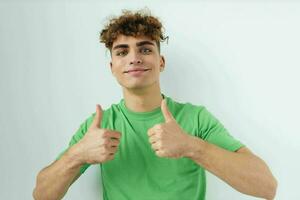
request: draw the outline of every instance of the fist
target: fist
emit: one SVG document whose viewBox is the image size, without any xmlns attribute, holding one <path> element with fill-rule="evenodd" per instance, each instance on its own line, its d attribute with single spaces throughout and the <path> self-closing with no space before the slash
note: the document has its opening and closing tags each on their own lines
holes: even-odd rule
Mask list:
<svg viewBox="0 0 300 200">
<path fill-rule="evenodd" d="M 187 146 L 188 140 L 190 136 L 186 133 L 182 129 L 178 124 L 172 115 L 172 114 L 168 109 L 166 104 L 166 100 L 164 99 L 161 104 L 161 108 L 163 115 L 165 119 L 165 123 L 159 124 L 154 126 L 148 130 L 149 141 L 153 150 L 154 150 L 157 156 L 162 157 L 176 158 L 180 158 L 184 156 L 187 150 Z"/>
<path fill-rule="evenodd" d="M 95 164 L 99 163 L 103 163 L 113 159 L 118 147 L 120 141 L 121 133 L 116 131 L 105 129 L 101 129 L 101 123 L 103 112 L 101 106 L 97 105 L 96 108 L 96 114 L 92 123 L 84 137 L 77 144 L 77 146 L 80 150 L 80 155 L 83 163 Z"/>
</svg>

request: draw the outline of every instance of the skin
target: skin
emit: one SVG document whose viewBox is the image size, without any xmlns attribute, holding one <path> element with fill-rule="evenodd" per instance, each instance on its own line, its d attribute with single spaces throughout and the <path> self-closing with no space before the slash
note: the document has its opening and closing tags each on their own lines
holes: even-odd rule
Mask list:
<svg viewBox="0 0 300 200">
<path fill-rule="evenodd" d="M 161 157 L 174 158 L 174 159 L 184 157 L 190 158 L 200 165 L 226 182 L 234 188 L 239 191 L 246 194 L 267 199 L 272 199 L 276 196 L 277 182 L 265 162 L 260 158 L 252 153 L 247 147 L 243 147 L 235 152 L 230 152 L 212 144 L 210 144 L 199 138 L 194 137 L 187 133 L 185 133 L 176 121 L 167 107 L 165 100 L 162 100 L 159 81 L 160 73 L 165 68 L 165 62 L 164 57 L 160 55 L 157 46 L 154 41 L 144 36 L 139 38 L 128 36 L 120 35 L 114 43 L 112 49 L 112 60 L 110 64 L 112 73 L 122 87 L 125 104 L 131 111 L 140 112 L 150 111 L 160 106 L 165 118 L 165 123 L 158 124 L 148 130 L 149 141 L 157 156 Z M 150 73 L 145 73 L 144 76 L 138 77 L 127 76 L 123 71 L 135 66 L 140 66 L 151 69 Z M 143 41 L 151 41 L 153 45 L 138 46 L 137 44 Z M 151 51 L 145 50 L 150 49 Z"/>
<path fill-rule="evenodd" d="M 130 110 L 137 112 L 143 112 L 150 111 L 160 106 L 162 99 L 159 80 L 160 74 L 164 69 L 165 65 L 165 58 L 159 54 L 158 48 L 156 42 L 145 37 L 140 37 L 136 38 L 128 36 L 120 35 L 113 44 L 111 52 L 112 56 L 112 60 L 110 64 L 111 72 L 121 86 L 122 88 L 125 104 Z M 139 68 L 137 67 L 151 69 L 142 76 L 138 77 L 133 77 L 123 72 L 133 68 Z M 142 42 L 147 41 L 153 45 L 145 44 L 141 46 L 137 46 L 139 42 Z M 126 46 L 128 47 L 121 47 Z"/>
<path fill-rule="evenodd" d="M 126 107 L 131 110 L 137 112 L 146 112 L 160 107 L 165 118 L 165 122 L 154 126 L 148 130 L 149 142 L 157 156 L 176 159 L 183 157 L 189 158 L 223 180 L 237 190 L 246 194 L 270 200 L 274 198 L 277 186 L 277 182 L 265 162 L 244 146 L 235 152 L 230 152 L 212 144 L 210 144 L 199 138 L 192 136 L 184 131 L 176 121 L 166 104 L 165 100 L 162 99 L 159 80 L 160 74 L 165 68 L 165 58 L 160 54 L 156 42 L 145 36 L 137 37 L 119 35 L 113 44 L 111 51 L 111 58 L 110 68 L 113 75 L 121 86 Z M 81 166 L 86 163 L 94 164 L 108 162 L 114 158 L 114 154 L 117 152 L 120 139 L 122 133 L 112 130 L 101 128 L 101 123 L 103 112 L 101 106 L 97 104 L 95 118 L 84 137 L 79 142 L 68 149 L 68 150 L 62 157 L 40 171 L 37 177 L 36 187 L 33 192 L 34 199 L 52 200 L 62 199 L 71 185 L 80 177 L 79 171 Z M 140 76 L 135 76 L 123 72 L 138 68 L 149 69 Z"/>
</svg>

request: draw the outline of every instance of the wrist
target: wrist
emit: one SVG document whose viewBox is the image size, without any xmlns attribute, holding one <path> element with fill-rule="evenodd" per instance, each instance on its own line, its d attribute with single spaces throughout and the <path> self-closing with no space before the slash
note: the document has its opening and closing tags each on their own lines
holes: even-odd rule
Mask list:
<svg viewBox="0 0 300 200">
<path fill-rule="evenodd" d="M 187 140 L 185 147 L 184 155 L 182 156 L 195 160 L 197 157 L 198 156 L 202 154 L 205 148 L 205 141 L 200 138 L 190 135 L 188 135 Z"/>
<path fill-rule="evenodd" d="M 69 164 L 71 168 L 76 168 L 82 166 L 84 163 L 85 165 L 85 159 L 84 159 L 82 147 L 78 144 L 78 143 L 69 148 L 65 155 L 67 160 L 68 160 L 68 164 Z"/>
</svg>

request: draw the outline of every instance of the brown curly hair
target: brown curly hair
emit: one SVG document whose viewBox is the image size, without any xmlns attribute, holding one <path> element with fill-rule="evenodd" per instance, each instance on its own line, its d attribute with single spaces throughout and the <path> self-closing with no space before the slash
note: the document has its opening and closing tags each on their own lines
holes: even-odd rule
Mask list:
<svg viewBox="0 0 300 200">
<path fill-rule="evenodd" d="M 113 43 L 117 38 L 121 34 L 128 36 L 135 36 L 133 37 L 142 36 L 146 36 L 153 40 L 155 40 L 157 44 L 160 53 L 160 42 L 164 41 L 169 38 L 164 36 L 162 29 L 164 29 L 160 21 L 156 17 L 152 16 L 148 10 L 144 9 L 145 10 L 140 10 L 134 13 L 134 12 L 127 10 L 122 10 L 122 15 L 118 17 L 111 18 L 105 28 L 101 31 L 100 36 L 100 42 L 105 44 L 106 47 L 111 51 Z"/>
</svg>

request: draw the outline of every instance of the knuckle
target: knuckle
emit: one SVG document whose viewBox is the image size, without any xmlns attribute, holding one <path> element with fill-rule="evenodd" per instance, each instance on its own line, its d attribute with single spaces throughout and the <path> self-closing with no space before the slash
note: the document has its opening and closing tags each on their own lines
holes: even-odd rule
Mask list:
<svg viewBox="0 0 300 200">
<path fill-rule="evenodd" d="M 102 155 L 105 155 L 107 153 L 107 149 L 106 145 L 103 145 L 101 148 Z"/>
<path fill-rule="evenodd" d="M 158 141 L 161 141 L 162 139 L 162 134 L 160 133 L 156 133 L 154 138 Z"/>
<path fill-rule="evenodd" d="M 160 149 L 164 150 L 165 146 L 163 142 L 161 141 L 160 140 L 159 145 Z"/>
<path fill-rule="evenodd" d="M 159 131 L 156 132 L 156 137 L 159 139 L 163 138 L 162 137 L 162 133 Z"/>
<path fill-rule="evenodd" d="M 119 132 L 115 132 L 114 137 L 118 139 L 121 138 L 121 133 Z"/>
<path fill-rule="evenodd" d="M 108 136 L 108 131 L 104 130 L 103 129 L 102 136 L 104 138 Z"/>
<path fill-rule="evenodd" d="M 109 145 L 105 145 L 104 147 L 106 152 L 108 152 L 110 148 Z"/>
<path fill-rule="evenodd" d="M 114 145 L 118 146 L 120 142 L 117 140 L 115 142 L 114 140 Z"/>
<path fill-rule="evenodd" d="M 162 128 L 161 124 L 158 124 L 153 127 L 157 130 L 160 130 Z"/>
<path fill-rule="evenodd" d="M 149 138 L 148 141 L 151 143 L 153 143 L 153 138 Z"/>
<path fill-rule="evenodd" d="M 147 132 L 147 133 L 149 137 L 152 133 L 152 129 L 148 129 Z"/>
<path fill-rule="evenodd" d="M 102 144 L 103 146 L 107 146 L 109 143 L 109 141 L 105 138 L 104 140 L 103 138 Z"/>
<path fill-rule="evenodd" d="M 163 157 L 163 155 L 162 151 L 156 151 L 156 155 L 160 157 Z"/>
<path fill-rule="evenodd" d="M 163 129 L 159 129 L 157 132 L 161 135 L 165 132 L 164 131 Z"/>
</svg>

